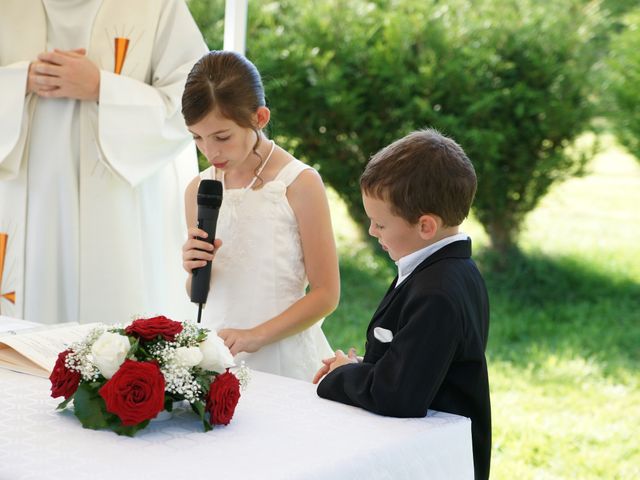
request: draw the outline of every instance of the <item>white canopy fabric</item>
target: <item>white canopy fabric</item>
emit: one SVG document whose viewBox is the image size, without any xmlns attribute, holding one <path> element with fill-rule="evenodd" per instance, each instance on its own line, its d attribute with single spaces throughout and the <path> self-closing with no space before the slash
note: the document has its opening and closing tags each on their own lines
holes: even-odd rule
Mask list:
<svg viewBox="0 0 640 480">
<path fill-rule="evenodd" d="M 246 34 L 247 16 L 248 0 L 226 0 L 225 9 L 224 38 L 223 49 L 233 51 L 245 55 L 246 47 Z"/>
</svg>

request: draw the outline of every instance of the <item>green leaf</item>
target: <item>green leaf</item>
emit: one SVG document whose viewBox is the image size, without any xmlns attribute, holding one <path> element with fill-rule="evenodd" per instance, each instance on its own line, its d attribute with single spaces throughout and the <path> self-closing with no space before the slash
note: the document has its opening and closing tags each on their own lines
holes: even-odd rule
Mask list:
<svg viewBox="0 0 640 480">
<path fill-rule="evenodd" d="M 75 391 L 69 398 L 61 402 L 56 408 L 56 409 L 61 410 L 65 408 L 73 399 L 75 395 Z"/>
<path fill-rule="evenodd" d="M 164 403 L 164 408 L 167 412 L 171 412 L 173 409 L 174 398 L 168 394 L 165 394 Z"/>
<path fill-rule="evenodd" d="M 204 329 L 202 330 L 200 330 L 197 336 L 196 341 L 199 343 L 203 341 L 207 338 L 208 334 L 208 330 Z"/>
<path fill-rule="evenodd" d="M 139 344 L 139 339 L 136 339 L 131 345 L 130 349 L 126 357 L 128 359 L 136 359 L 136 352 L 138 351 L 140 343 Z"/>
<path fill-rule="evenodd" d="M 203 423 L 204 431 L 207 432 L 212 430 L 213 428 L 211 424 L 207 420 L 203 419 Z"/>
<path fill-rule="evenodd" d="M 78 388 L 74 396 L 74 414 L 80 421 L 85 428 L 98 429 L 108 427 L 106 407 L 103 398 L 98 394 L 98 390 L 91 386 L 95 384 L 81 384 Z"/>
<path fill-rule="evenodd" d="M 213 428 L 209 421 L 205 417 L 206 412 L 205 409 L 205 404 L 201 401 L 196 401 L 193 403 L 191 403 L 192 410 L 199 416 L 203 423 L 204 431 L 207 432 Z"/>
<path fill-rule="evenodd" d="M 113 431 L 119 435 L 133 437 L 137 431 L 144 429 L 148 425 L 150 421 L 146 420 L 135 425 L 129 426 L 123 426 L 120 420 L 116 415 L 115 421 L 110 422 L 110 427 Z"/>
<path fill-rule="evenodd" d="M 205 406 L 203 402 L 199 401 L 195 401 L 195 402 L 190 404 L 194 412 L 202 419 L 204 419 L 205 415 Z"/>
<path fill-rule="evenodd" d="M 138 354 L 138 360 L 141 361 L 145 359 L 152 358 L 153 358 L 146 348 L 145 349 L 144 344 L 138 342 L 138 346 L 137 350 Z"/>
</svg>

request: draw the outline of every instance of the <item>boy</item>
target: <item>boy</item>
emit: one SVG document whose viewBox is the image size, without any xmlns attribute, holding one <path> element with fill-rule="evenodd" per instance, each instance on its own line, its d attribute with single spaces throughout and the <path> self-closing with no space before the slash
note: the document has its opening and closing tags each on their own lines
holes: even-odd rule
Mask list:
<svg viewBox="0 0 640 480">
<path fill-rule="evenodd" d="M 321 397 L 360 407 L 378 414 L 400 417 L 424 417 L 430 408 L 471 418 L 475 477 L 486 480 L 489 475 L 491 431 L 489 387 L 485 355 L 489 323 L 489 307 L 487 291 L 481 275 L 471 257 L 471 239 L 459 230 L 459 226 L 468 214 L 476 191 L 477 181 L 473 166 L 459 145 L 432 129 L 414 132 L 384 148 L 370 160 L 360 180 L 365 211 L 370 220 L 369 232 L 398 265 L 398 275 L 383 298 L 368 327 L 364 358 L 357 358 L 353 349 L 346 355 L 338 349 L 333 358 L 326 359 L 314 379 L 315 384 L 322 378 L 317 390 Z"/>
</svg>

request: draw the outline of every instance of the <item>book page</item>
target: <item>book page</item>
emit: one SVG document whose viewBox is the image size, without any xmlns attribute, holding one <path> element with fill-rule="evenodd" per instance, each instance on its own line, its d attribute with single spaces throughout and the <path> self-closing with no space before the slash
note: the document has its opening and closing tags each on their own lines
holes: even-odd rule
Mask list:
<svg viewBox="0 0 640 480">
<path fill-rule="evenodd" d="M 43 326 L 37 323 L 28 321 L 6 316 L 0 315 L 0 335 L 7 333 L 18 332 L 16 331 Z"/>
<path fill-rule="evenodd" d="M 31 374 L 37 376 L 47 378 L 50 376 L 50 372 L 34 363 L 26 357 L 11 348 L 0 348 L 0 368 L 4 368 L 18 372 Z"/>
<path fill-rule="evenodd" d="M 88 324 L 66 323 L 57 325 L 45 326 L 19 331 L 14 334 L 0 334 L 0 352 L 6 353 L 0 356 L 5 358 L 5 362 L 0 361 L 0 367 L 4 363 L 7 368 L 12 368 L 12 364 L 19 360 L 20 356 L 7 355 L 6 349 L 12 349 L 28 359 L 34 364 L 50 373 L 53 369 L 59 353 L 69 347 L 71 343 L 82 340 L 91 330 L 101 324 L 95 323 Z"/>
</svg>

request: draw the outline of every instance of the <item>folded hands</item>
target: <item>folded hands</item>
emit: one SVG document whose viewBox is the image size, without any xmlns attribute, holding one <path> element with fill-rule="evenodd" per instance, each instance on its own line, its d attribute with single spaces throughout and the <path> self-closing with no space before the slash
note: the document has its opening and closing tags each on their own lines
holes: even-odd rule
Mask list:
<svg viewBox="0 0 640 480">
<path fill-rule="evenodd" d="M 347 355 L 341 350 L 336 350 L 334 356 L 322 360 L 323 365 L 314 376 L 313 383 L 317 384 L 324 376 L 338 367 L 352 363 L 358 363 L 362 362 L 362 357 L 357 356 L 355 348 L 350 348 Z"/>
<path fill-rule="evenodd" d="M 41 97 L 58 98 L 67 98 L 81 100 L 99 100 L 100 82 L 100 70 L 86 55 L 86 49 L 62 50 L 56 49 L 39 54 L 37 60 L 32 62 L 29 67 L 27 86 L 27 93 L 34 93 Z"/>
</svg>

